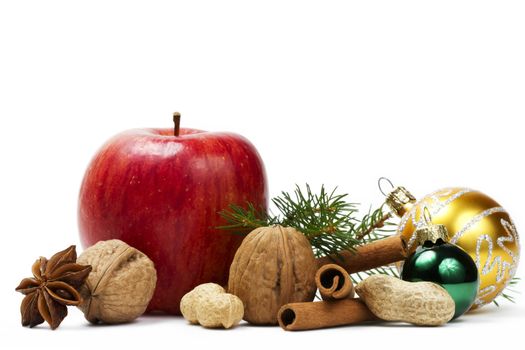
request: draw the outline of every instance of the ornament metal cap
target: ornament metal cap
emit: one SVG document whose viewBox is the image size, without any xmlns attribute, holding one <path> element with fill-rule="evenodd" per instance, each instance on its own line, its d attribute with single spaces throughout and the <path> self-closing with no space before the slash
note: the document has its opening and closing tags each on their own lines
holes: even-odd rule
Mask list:
<svg viewBox="0 0 525 350">
<path fill-rule="evenodd" d="M 401 186 L 394 188 L 391 192 L 387 194 L 385 202 L 398 217 L 402 217 L 412 206 L 416 202 L 416 198 L 404 187 Z"/>
<path fill-rule="evenodd" d="M 418 245 L 423 245 L 427 241 L 431 241 L 432 243 L 436 243 L 438 239 L 442 239 L 445 243 L 449 240 L 447 228 L 443 225 L 439 224 L 433 224 L 431 221 L 430 213 L 427 207 L 425 207 L 424 212 L 425 226 L 418 228 L 415 233 Z"/>
</svg>

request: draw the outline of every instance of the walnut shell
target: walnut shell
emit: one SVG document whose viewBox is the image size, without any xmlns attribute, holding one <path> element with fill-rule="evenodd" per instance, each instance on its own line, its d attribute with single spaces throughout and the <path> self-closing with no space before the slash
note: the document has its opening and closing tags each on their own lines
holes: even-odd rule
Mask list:
<svg viewBox="0 0 525 350">
<path fill-rule="evenodd" d="M 237 296 L 244 302 L 244 320 L 254 324 L 277 324 L 277 314 L 281 306 L 288 303 L 312 301 L 316 292 L 315 276 L 317 264 L 308 239 L 301 233 L 294 228 L 277 226 L 257 228 L 247 235 L 236 253 L 230 269 L 228 292 Z"/>
<path fill-rule="evenodd" d="M 79 307 L 84 313 L 87 320 L 93 323 L 106 323 L 111 324 L 129 322 L 133 320 L 144 313 L 154 293 L 157 278 L 154 264 L 145 254 L 123 242 L 119 240 L 110 240 L 99 242 L 84 251 L 77 259 L 77 263 L 92 266 L 92 271 L 88 277 L 86 283 L 81 287 L 80 292 L 84 301 Z"/>
</svg>

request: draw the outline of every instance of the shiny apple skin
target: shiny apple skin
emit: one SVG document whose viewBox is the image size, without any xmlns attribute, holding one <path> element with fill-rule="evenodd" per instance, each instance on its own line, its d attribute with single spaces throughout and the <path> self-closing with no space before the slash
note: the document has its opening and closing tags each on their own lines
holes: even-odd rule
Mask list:
<svg viewBox="0 0 525 350">
<path fill-rule="evenodd" d="M 201 283 L 213 282 L 223 285 L 227 283 L 229 268 L 234 255 L 244 237 L 214 228 L 225 223 L 217 213 L 232 203 L 241 204 L 251 202 L 266 211 L 268 203 L 266 175 L 263 163 L 257 151 L 249 141 L 237 134 L 207 132 L 191 129 L 181 129 L 179 137 L 173 136 L 173 129 L 135 129 L 118 134 L 107 142 L 94 157 L 86 171 L 79 194 L 78 221 L 82 245 L 86 248 L 101 240 L 120 239 L 145 253 L 154 261 L 158 276 L 156 290 L 147 311 L 159 311 L 171 314 L 180 314 L 179 303 L 183 295 Z"/>
</svg>

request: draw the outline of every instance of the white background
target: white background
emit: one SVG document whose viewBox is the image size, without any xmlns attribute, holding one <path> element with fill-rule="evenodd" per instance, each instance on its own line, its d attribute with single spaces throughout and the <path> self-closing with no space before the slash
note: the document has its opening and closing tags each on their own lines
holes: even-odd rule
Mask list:
<svg viewBox="0 0 525 350">
<path fill-rule="evenodd" d="M 205 345 L 211 348 L 363 348 L 369 346 L 442 348 L 455 342 L 472 348 L 515 347 L 521 342 L 525 296 L 517 295 L 517 304 L 502 302 L 502 307 L 488 306 L 441 328 L 418 328 L 406 325 L 382 325 L 347 327 L 312 332 L 290 333 L 277 328 L 241 326 L 228 332 L 187 326 L 183 319 L 170 317 L 145 317 L 130 325 L 90 327 L 76 308 L 54 333 L 45 326 L 29 329 L 20 327 L 18 307 L 23 296 L 13 291 L 21 278 L 29 275 L 32 262 L 40 255 L 47 256 L 79 241 L 76 220 L 76 204 L 81 177 L 91 157 L 105 140 L 121 130 L 137 127 L 171 127 L 171 112 L 181 110 L 183 127 L 240 132 L 256 145 L 266 163 L 271 195 L 293 189 L 294 183 L 337 186 L 355 201 L 377 205 L 383 202 L 375 184 L 378 176 L 387 176 L 410 189 L 418 197 L 445 186 L 467 186 L 482 190 L 498 200 L 512 215 L 519 230 L 525 230 L 522 118 L 525 114 L 525 7 L 521 1 L 199 1 L 16 1 L 0 2 L 0 216 L 1 248 L 0 348 L 14 348 L 144 348 L 161 344 L 166 348 L 183 348 Z"/>
</svg>

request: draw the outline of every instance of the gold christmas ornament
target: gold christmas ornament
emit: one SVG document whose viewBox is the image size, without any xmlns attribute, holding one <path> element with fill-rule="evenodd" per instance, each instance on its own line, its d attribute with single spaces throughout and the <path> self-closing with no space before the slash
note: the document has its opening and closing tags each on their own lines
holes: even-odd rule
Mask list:
<svg viewBox="0 0 525 350">
<path fill-rule="evenodd" d="M 427 207 L 432 217 L 433 223 L 444 225 L 449 233 L 449 242 L 460 246 L 473 258 L 480 273 L 480 287 L 472 309 L 480 307 L 491 302 L 504 290 L 515 274 L 519 261 L 520 247 L 518 234 L 514 224 L 508 213 L 493 199 L 481 192 L 466 188 L 449 188 L 438 190 L 417 201 L 403 188 L 395 188 L 387 197 L 386 202 L 395 214 L 402 217 L 397 231 L 407 242 L 409 250 L 413 251 L 417 246 L 415 230 L 425 225 L 424 211 Z"/>
</svg>

